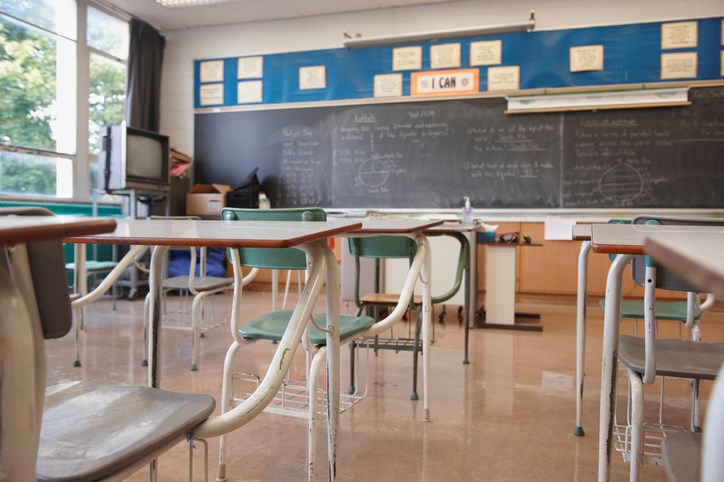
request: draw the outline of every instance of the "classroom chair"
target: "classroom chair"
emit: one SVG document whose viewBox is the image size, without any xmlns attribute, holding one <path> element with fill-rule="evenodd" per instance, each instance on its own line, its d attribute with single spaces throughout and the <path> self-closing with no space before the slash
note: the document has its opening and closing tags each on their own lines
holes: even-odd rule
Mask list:
<svg viewBox="0 0 724 482">
<path fill-rule="evenodd" d="M 348 238 L 348 248 L 355 261 L 355 273 L 354 296 L 358 316 L 365 310 L 378 321 L 380 308 L 390 309 L 396 306 L 400 296 L 392 293 L 381 293 L 379 285 L 380 261 L 387 259 L 407 259 L 411 262 L 415 255 L 417 246 L 414 240 L 401 236 L 372 236 L 374 237 Z M 356 393 L 355 378 L 355 351 L 357 347 L 372 347 L 376 351 L 380 349 L 391 349 L 397 351 L 413 351 L 413 377 L 411 399 L 418 400 L 417 387 L 418 356 L 421 350 L 420 341 L 421 317 L 417 315 L 413 338 L 394 338 L 385 339 L 375 336 L 373 340 L 352 340 L 349 345 L 351 354 L 350 375 L 350 386 L 348 390 L 350 394 Z M 460 288 L 469 254 L 463 241 L 456 237 L 460 243 L 460 250 L 454 283 L 450 290 L 441 295 L 432 297 L 431 301 L 432 305 L 441 304 L 453 297 Z M 375 267 L 373 292 L 360 295 L 360 262 L 361 258 L 375 259 Z M 409 301 L 409 311 L 419 311 L 422 303 L 422 296 L 414 295 Z"/>
<path fill-rule="evenodd" d="M 239 347 L 245 344 L 262 340 L 280 341 L 290 321 L 293 311 L 281 309 L 247 321 L 240 320 L 238 316 L 232 316 L 232 333 L 234 340 L 227 353 L 224 365 L 222 389 L 221 413 L 227 413 L 235 400 L 232 388 L 232 363 Z M 308 473 L 310 481 L 313 476 L 313 463 L 315 454 L 316 400 L 318 371 L 326 355 L 326 314 L 314 314 L 311 320 L 312 324 L 303 338 L 303 343 L 307 353 L 307 382 L 308 409 L 306 415 L 309 421 L 308 456 Z M 303 251 L 292 248 L 284 249 L 241 248 L 228 251 L 236 277 L 240 275 L 241 267 L 288 270 L 305 270 L 307 266 L 307 258 Z M 260 210 L 256 209 L 224 208 L 221 213 L 224 221 L 326 221 L 326 212 L 319 208 L 280 209 Z M 374 320 L 367 316 L 340 316 L 340 340 L 347 340 L 373 326 Z M 220 443 L 219 462 L 219 474 L 225 474 L 225 457 L 226 437 L 222 436 Z M 238 306 L 241 300 L 235 298 L 234 305 Z"/>
<path fill-rule="evenodd" d="M 0 452 L 22 451 L 9 459 L 15 470 L 37 473 L 37 480 L 50 481 L 120 480 L 127 477 L 187 437 L 188 431 L 207 419 L 216 406 L 212 396 L 177 393 L 143 387 L 121 387 L 82 381 L 59 384 L 45 389 L 46 358 L 42 340 L 62 337 L 69 332 L 72 324 L 71 302 L 66 281 L 62 244 L 57 240 L 1 248 L 4 252 L 0 259 L 0 305 L 4 306 L 3 317 L 34 325 L 26 327 L 11 326 L 7 323 L 0 323 L 0 329 L 10 345 L 29 344 L 36 348 L 27 350 L 0 349 L 0 365 L 13 372 L 21 368 L 31 374 L 22 380 L 23 390 L 13 383 L 13 376 L 0 376 L 0 388 L 4 401 L 0 406 L 2 421 L 8 421 L 19 416 L 18 410 L 23 410 L 23 417 L 37 417 L 40 422 L 40 433 L 33 433 L 28 422 L 23 422 L 16 434 L 11 423 L 1 426 L 3 442 L 13 442 L 0 445 Z M 0 215 L 39 215 L 22 209 L 0 210 Z"/>
<path fill-rule="evenodd" d="M 177 248 L 189 253 L 188 274 L 165 277 L 162 281 L 163 294 L 173 291 L 187 292 L 193 297 L 191 315 L 191 327 L 179 327 L 179 329 L 189 329 L 192 334 L 192 355 L 190 371 L 198 371 L 198 338 L 205 336 L 201 324 L 203 317 L 203 302 L 209 296 L 226 291 L 233 287 L 234 279 L 230 277 L 212 276 L 207 273 L 207 247 L 202 247 L 197 252 L 197 248 Z M 150 317 L 148 315 L 144 317 L 144 357 L 141 365 L 147 365 L 147 353 L 148 321 Z M 199 216 L 151 216 L 150 220 L 159 219 L 199 220 Z M 166 300 L 164 295 L 164 306 L 163 313 L 166 313 Z M 146 309 L 148 306 L 150 293 L 146 299 Z"/>
<path fill-rule="evenodd" d="M 709 407 L 704 426 L 704 434 L 692 432 L 677 432 L 666 437 L 662 443 L 662 464 L 668 482 L 686 482 L 717 481 L 724 480 L 724 461 L 721 456 L 724 450 L 724 365 L 722 365 L 711 393 L 709 401 Z"/>
<path fill-rule="evenodd" d="M 658 316 L 658 305 L 655 301 L 656 288 L 692 292 L 696 290 L 666 270 L 656 266 L 650 258 L 641 256 L 632 259 L 632 275 L 635 281 L 644 286 L 645 326 L 645 335 L 643 339 L 637 336 L 621 335 L 619 339 L 619 361 L 626 367 L 629 381 L 631 411 L 626 431 L 630 433 L 630 481 L 638 480 L 640 465 L 643 461 L 645 436 L 644 417 L 644 399 L 643 386 L 652 383 L 657 376 L 691 379 L 693 384 L 691 426 L 692 431 L 699 431 L 698 414 L 698 389 L 700 380 L 714 380 L 724 360 L 724 343 L 707 343 L 701 342 L 699 329 L 694 318 L 693 301 L 697 297 L 689 296 L 688 316 L 686 322 L 691 328 L 693 340 L 667 339 L 657 339 L 656 320 Z M 724 225 L 724 221 L 709 221 L 644 216 L 634 219 L 635 224 L 704 225 Z"/>
<path fill-rule="evenodd" d="M 87 278 L 91 277 L 94 281 L 92 286 L 96 286 L 96 279 L 98 275 L 109 275 L 119 264 L 115 261 L 101 261 L 93 259 L 87 259 L 85 264 L 86 274 L 86 278 L 82 279 L 81 275 L 76 270 L 76 262 L 65 263 L 66 271 L 72 272 L 74 281 L 72 298 L 76 299 L 88 293 Z M 76 358 L 74 362 L 74 367 L 78 367 L 82 366 L 80 358 L 80 332 L 85 330 L 85 324 L 87 316 L 87 309 L 83 308 L 74 311 L 76 320 L 75 327 L 75 340 Z M 117 290 L 117 284 L 113 282 L 112 289 L 112 309 L 116 310 Z M 77 245 L 76 253 L 81 256 L 85 257 L 87 252 L 86 245 Z"/>
</svg>

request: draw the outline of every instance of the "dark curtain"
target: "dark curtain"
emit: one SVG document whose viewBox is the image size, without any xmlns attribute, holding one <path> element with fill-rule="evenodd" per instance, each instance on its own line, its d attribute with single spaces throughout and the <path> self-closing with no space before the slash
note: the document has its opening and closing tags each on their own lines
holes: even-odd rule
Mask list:
<svg viewBox="0 0 724 482">
<path fill-rule="evenodd" d="M 130 40 L 128 64 L 128 79 L 126 91 L 126 123 L 130 126 L 158 132 L 160 125 L 160 101 L 161 75 L 165 38 L 152 26 L 141 20 L 133 18 L 130 24 Z"/>
</svg>

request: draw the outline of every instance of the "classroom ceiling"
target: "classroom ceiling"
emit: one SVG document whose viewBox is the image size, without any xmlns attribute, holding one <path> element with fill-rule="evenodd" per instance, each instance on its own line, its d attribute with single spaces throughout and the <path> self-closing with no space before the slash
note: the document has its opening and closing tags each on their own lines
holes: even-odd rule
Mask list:
<svg viewBox="0 0 724 482">
<path fill-rule="evenodd" d="M 405 6 L 451 2 L 457 0 L 231 0 L 226 2 L 201 6 L 170 8 L 161 6 L 154 0 L 106 0 L 106 2 L 148 22 L 163 30 L 170 30 L 235 23 L 293 18 Z"/>
</svg>

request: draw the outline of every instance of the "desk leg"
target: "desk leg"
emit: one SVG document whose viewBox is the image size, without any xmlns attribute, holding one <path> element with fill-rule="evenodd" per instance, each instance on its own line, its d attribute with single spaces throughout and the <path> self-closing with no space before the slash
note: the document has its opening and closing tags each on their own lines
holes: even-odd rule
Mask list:
<svg viewBox="0 0 724 482">
<path fill-rule="evenodd" d="M 431 345 L 431 325 L 432 311 L 431 300 L 432 294 L 431 279 L 432 275 L 431 262 L 431 250 L 426 236 L 420 236 L 418 243 L 422 245 L 426 251 L 421 271 L 422 291 L 423 300 L 422 321 L 422 345 L 423 367 L 423 398 L 424 410 L 423 421 L 430 421 L 429 396 L 430 353 Z"/>
<path fill-rule="evenodd" d="M 162 276 L 163 260 L 169 248 L 168 246 L 157 246 L 152 249 L 150 265 L 149 287 L 150 293 L 150 305 L 146 316 L 149 316 L 148 359 L 148 387 L 159 388 L 161 379 L 159 354 L 161 313 Z"/>
<path fill-rule="evenodd" d="M 473 308 L 473 314 L 471 314 L 471 304 L 470 300 L 471 296 L 470 289 L 471 291 L 471 276 L 470 272 L 471 266 L 470 251 L 468 246 L 468 255 L 466 258 L 464 268 L 464 287 L 465 291 L 464 298 L 464 322 L 465 326 L 464 341 L 465 346 L 464 349 L 464 357 L 463 364 L 469 364 L 469 331 L 471 320 L 474 320 L 474 305 Z M 467 244 L 467 237 L 464 238 Z"/>
<path fill-rule="evenodd" d="M 621 285 L 623 272 L 632 255 L 618 255 L 610 267 L 606 283 L 604 321 L 603 348 L 601 378 L 600 407 L 599 436 L 598 482 L 608 482 L 610 478 L 610 470 L 612 447 L 612 441 L 616 396 L 619 327 L 621 308 Z"/>
<path fill-rule="evenodd" d="M 582 425 L 582 411 L 584 379 L 585 345 L 586 330 L 587 274 L 588 257 L 591 247 L 591 241 L 583 241 L 580 250 L 578 264 L 577 310 L 576 380 L 576 427 L 573 434 L 580 437 L 585 435 Z"/>
<path fill-rule="evenodd" d="M 87 281 L 86 254 L 87 246 L 83 243 L 76 243 L 74 246 L 74 264 L 75 268 L 74 275 L 74 280 L 75 292 L 82 297 L 87 294 Z M 87 309 L 84 305 L 82 308 L 75 310 L 75 322 L 74 333 L 75 337 L 76 359 L 74 363 L 74 367 L 81 367 L 80 356 L 80 332 L 84 325 L 87 313 Z"/>
<path fill-rule="evenodd" d="M 326 280 L 327 294 L 326 298 L 327 320 L 327 326 L 330 331 L 326 336 L 327 356 L 327 399 L 328 433 L 328 453 L 329 477 L 331 481 L 336 480 L 337 472 L 336 461 L 339 431 L 340 397 L 340 333 L 339 282 L 337 274 L 337 266 L 336 257 L 325 241 L 318 244 L 324 249 L 326 265 Z M 314 395 L 310 393 L 310 397 Z"/>
</svg>

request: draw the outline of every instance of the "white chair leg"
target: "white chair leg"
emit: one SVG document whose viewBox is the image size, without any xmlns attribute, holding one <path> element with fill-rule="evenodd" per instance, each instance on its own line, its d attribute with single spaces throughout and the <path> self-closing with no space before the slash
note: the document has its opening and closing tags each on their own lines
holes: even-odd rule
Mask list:
<svg viewBox="0 0 724 482">
<path fill-rule="evenodd" d="M 150 298 L 152 294 L 148 293 L 144 301 L 143 331 L 143 357 L 141 361 L 141 366 L 148 366 L 148 341 L 149 331 L 150 309 Z"/>
<path fill-rule="evenodd" d="M 238 349 L 241 345 L 234 341 L 227 351 L 224 364 L 222 379 L 221 414 L 228 412 L 231 407 L 233 395 L 232 386 L 232 366 L 234 358 Z M 216 482 L 226 482 L 225 452 L 227 440 L 227 434 L 224 434 L 219 437 L 219 455 Z"/>
<path fill-rule="evenodd" d="M 203 292 L 194 297 L 192 305 L 192 358 L 190 371 L 197 371 L 198 343 L 200 322 L 203 316 L 203 301 L 207 293 L 208 292 Z"/>
<path fill-rule="evenodd" d="M 308 481 L 314 481 L 314 466 L 316 454 L 316 434 L 317 412 L 317 405 L 316 401 L 317 385 L 319 370 L 325 361 L 326 349 L 327 348 L 323 347 L 314 355 L 308 375 L 309 401 L 308 430 Z"/>
<path fill-rule="evenodd" d="M 644 439 L 643 408 L 643 383 L 638 373 L 628 370 L 631 392 L 632 407 L 631 434 L 630 471 L 630 482 L 634 482 L 638 481 L 643 452 Z"/>
<path fill-rule="evenodd" d="M 75 340 L 76 358 L 74 362 L 74 367 L 81 367 L 80 354 L 80 336 L 81 326 L 80 327 L 81 320 L 81 309 L 73 310 L 73 315 L 75 319 Z"/>
</svg>

